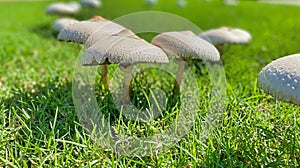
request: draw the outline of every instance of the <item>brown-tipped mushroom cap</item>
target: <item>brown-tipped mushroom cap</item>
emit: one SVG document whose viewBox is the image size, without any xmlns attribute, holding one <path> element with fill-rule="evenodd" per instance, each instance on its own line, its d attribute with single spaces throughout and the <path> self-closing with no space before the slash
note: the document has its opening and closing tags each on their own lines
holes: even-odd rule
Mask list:
<svg viewBox="0 0 300 168">
<path fill-rule="evenodd" d="M 300 54 L 291 55 L 284 57 L 280 58 L 272 62 L 262 69 L 258 76 L 258 86 L 266 92 L 274 96 L 276 99 L 281 100 L 286 102 L 290 102 L 295 104 L 300 105 Z"/>
<path fill-rule="evenodd" d="M 205 40 L 210 42 L 213 44 L 226 44 L 224 43 L 233 44 L 245 44 L 249 42 L 252 38 L 251 34 L 248 32 L 244 30 L 238 28 L 220 27 L 222 28 L 213 29 L 206 31 L 200 34 L 199 36 Z"/>
<path fill-rule="evenodd" d="M 66 27 L 79 21 L 76 20 L 71 18 L 60 18 L 56 20 L 53 25 L 53 29 L 55 32 L 59 32 Z"/>
<path fill-rule="evenodd" d="M 174 54 L 179 56 L 183 58 L 184 59 L 200 59 L 204 61 L 218 61 L 220 60 L 220 56 L 218 50 L 211 44 L 195 35 L 193 35 L 190 31 L 187 35 L 187 32 L 166 32 L 158 35 L 152 40 L 152 44 L 158 46 L 164 50 L 167 54 Z"/>
<path fill-rule="evenodd" d="M 165 63 L 169 62 L 167 55 L 159 48 L 149 43 L 142 39 L 132 38 L 120 36 L 109 36 L 100 40 L 94 45 L 87 49 L 82 58 L 82 64 L 88 66 L 105 64 L 110 63 L 130 64 L 139 63 Z"/>
<path fill-rule="evenodd" d="M 70 14 L 74 14 L 78 13 L 80 8 L 75 7 L 73 4 L 67 4 L 59 2 L 60 3 L 54 3 L 49 5 L 46 9 L 46 13 L 49 14 L 54 14 L 63 15 Z"/>
<path fill-rule="evenodd" d="M 108 20 L 100 16 L 95 16 L 90 19 L 88 20 L 91 21 L 106 21 Z"/>
</svg>

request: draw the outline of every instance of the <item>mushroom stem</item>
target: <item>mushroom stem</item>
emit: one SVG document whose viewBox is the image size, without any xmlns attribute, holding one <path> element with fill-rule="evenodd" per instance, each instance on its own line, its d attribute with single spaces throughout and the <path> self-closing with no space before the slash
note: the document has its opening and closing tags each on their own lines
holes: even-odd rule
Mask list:
<svg viewBox="0 0 300 168">
<path fill-rule="evenodd" d="M 173 98 L 175 98 L 175 96 L 179 93 L 180 89 L 180 87 L 183 77 L 186 63 L 184 62 L 186 61 L 180 60 L 176 62 L 178 62 L 178 68 L 176 73 L 176 77 L 174 82 L 173 93 Z"/>
<path fill-rule="evenodd" d="M 100 65 L 100 69 L 102 74 L 102 82 L 104 86 L 104 89 L 107 90 L 109 89 L 109 79 L 107 73 L 108 75 L 108 69 L 106 64 L 102 65 Z"/>
<path fill-rule="evenodd" d="M 123 66 L 124 70 L 123 68 L 124 72 L 124 85 L 123 98 L 123 102 L 127 104 L 131 102 L 130 97 L 130 91 L 131 85 L 132 73 L 131 75 L 132 66 Z"/>
</svg>

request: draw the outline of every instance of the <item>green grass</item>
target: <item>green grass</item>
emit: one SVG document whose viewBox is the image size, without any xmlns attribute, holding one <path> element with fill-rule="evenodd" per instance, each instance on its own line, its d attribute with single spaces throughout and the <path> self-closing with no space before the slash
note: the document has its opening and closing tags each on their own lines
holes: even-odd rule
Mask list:
<svg viewBox="0 0 300 168">
<path fill-rule="evenodd" d="M 262 4 L 254 2 L 241 1 L 239 6 L 223 6 L 221 1 L 206 3 L 199 0 L 189 4 L 186 8 L 177 8 L 174 1 L 159 1 L 158 6 L 149 7 L 145 6 L 142 0 L 103 0 L 105 6 L 96 13 L 109 19 L 113 19 L 128 13 L 146 10 L 164 11 L 179 15 L 188 19 L 204 30 L 221 26 L 239 27 L 248 30 L 253 36 L 253 40 L 248 45 L 240 46 L 228 46 L 222 56 L 227 82 L 227 98 L 222 120 L 214 131 L 205 142 L 201 141 L 200 116 L 195 124 L 194 129 L 178 143 L 173 147 L 161 153 L 147 157 L 133 157 L 119 156 L 112 152 L 106 151 L 100 147 L 86 134 L 76 114 L 72 98 L 72 81 L 75 62 L 81 48 L 78 44 L 58 42 L 51 31 L 51 26 L 56 17 L 45 15 L 45 8 L 50 2 L 36 2 L 24 3 L 20 2 L 0 3 L 0 106 L 0 166 L 19 167 L 130 167 L 275 167 L 297 167 L 300 163 L 300 130 L 299 126 L 300 108 L 294 105 L 278 101 L 262 92 L 256 85 L 257 75 L 265 65 L 275 59 L 286 55 L 300 52 L 299 44 L 300 38 L 298 34 L 300 27 L 299 17 L 300 13 L 299 7 Z M 197 78 L 202 93 L 206 93 L 210 86 L 205 86 L 206 76 Z M 200 104 L 199 111 L 207 111 L 206 102 Z M 87 13 L 75 17 L 82 19 L 88 19 Z M 144 135 L 150 134 L 153 129 L 145 130 Z M 108 106 L 110 102 L 102 102 L 101 106 Z M 132 134 L 136 134 L 135 128 L 129 128 Z M 143 36 L 149 41 L 152 34 Z M 205 98 L 206 94 L 200 97 Z"/>
</svg>

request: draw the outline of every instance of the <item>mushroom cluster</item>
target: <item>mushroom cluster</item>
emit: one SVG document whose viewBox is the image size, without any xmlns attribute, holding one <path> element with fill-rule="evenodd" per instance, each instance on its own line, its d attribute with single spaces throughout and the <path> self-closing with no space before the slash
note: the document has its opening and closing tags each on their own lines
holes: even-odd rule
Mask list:
<svg viewBox="0 0 300 168">
<path fill-rule="evenodd" d="M 129 102 L 129 85 L 132 78 L 131 75 L 131 65 L 137 63 L 165 63 L 169 62 L 168 55 L 179 55 L 183 61 L 178 61 L 178 70 L 174 84 L 174 91 L 178 90 L 182 79 L 185 68 L 185 62 L 190 62 L 195 59 L 210 62 L 216 62 L 220 60 L 220 56 L 218 50 L 211 44 L 190 31 L 178 31 L 162 33 L 153 38 L 152 42 L 150 43 L 140 38 L 133 32 L 127 28 L 112 21 L 106 19 L 100 16 L 96 16 L 88 20 L 80 21 L 69 25 L 62 29 L 58 35 L 58 39 L 61 41 L 72 42 L 84 44 L 87 49 L 86 50 L 82 57 L 82 66 L 100 66 L 102 74 L 102 82 L 105 89 L 109 89 L 109 83 L 107 66 L 110 64 L 118 64 L 125 71 L 125 79 L 124 84 L 125 88 L 123 101 Z"/>
</svg>

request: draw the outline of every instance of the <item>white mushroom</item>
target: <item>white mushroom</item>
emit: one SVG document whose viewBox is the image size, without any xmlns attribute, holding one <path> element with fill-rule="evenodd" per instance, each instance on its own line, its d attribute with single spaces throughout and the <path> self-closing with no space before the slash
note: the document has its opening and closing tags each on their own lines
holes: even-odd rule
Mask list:
<svg viewBox="0 0 300 168">
<path fill-rule="evenodd" d="M 223 1 L 225 5 L 237 5 L 238 4 L 238 0 L 225 0 Z"/>
<path fill-rule="evenodd" d="M 58 39 L 63 41 L 80 43 L 82 44 L 86 43 L 87 40 L 90 36 L 92 34 L 98 30 L 100 28 L 105 25 L 105 19 L 101 17 L 102 18 L 101 20 L 99 15 L 97 18 L 93 18 L 89 20 L 83 21 L 78 22 L 68 26 L 61 31 L 58 36 Z"/>
<path fill-rule="evenodd" d="M 113 36 L 108 36 L 98 41 L 93 45 L 87 49 L 82 58 L 82 65 L 98 65 L 108 63 L 118 64 L 118 63 L 122 64 L 145 63 L 165 63 L 169 61 L 165 53 L 159 48 L 155 46 L 150 44 L 144 40 L 139 38 L 135 38 L 127 37 L 116 35 L 111 35 Z"/>
<path fill-rule="evenodd" d="M 49 5 L 46 9 L 46 13 L 49 14 L 66 15 L 72 15 L 78 13 L 80 8 L 75 7 L 73 3 L 71 5 L 69 4 L 64 3 L 60 2 L 56 3 L 54 3 Z"/>
<path fill-rule="evenodd" d="M 179 61 L 178 66 L 177 74 L 176 75 L 176 79 L 174 83 L 173 95 L 175 95 L 175 91 L 179 90 L 180 86 L 182 80 L 185 67 L 185 61 L 192 59 L 202 60 L 205 62 L 217 62 L 220 60 L 220 56 L 218 50 L 211 44 L 195 35 L 192 31 L 182 31 L 180 32 L 168 32 L 162 33 L 158 35 L 152 40 L 152 44 L 158 46 L 164 50 L 168 55 L 177 55 L 181 57 L 184 61 Z"/>
<path fill-rule="evenodd" d="M 270 94 L 276 98 L 276 99 L 281 100 L 286 102 L 290 102 L 295 104 L 300 105 L 300 54 L 295 54 L 280 58 L 272 62 L 262 69 L 258 76 L 258 86 L 266 92 Z"/>
<path fill-rule="evenodd" d="M 125 78 L 124 85 L 125 87 L 123 95 L 123 101 L 127 103 L 130 102 L 129 91 L 130 82 L 132 78 L 131 75 L 131 69 L 130 65 L 137 63 L 165 63 L 169 62 L 167 55 L 159 48 L 149 43 L 142 39 L 136 37 L 134 38 L 121 36 L 117 35 L 108 36 L 99 40 L 93 45 L 87 49 L 82 58 L 82 64 L 86 66 L 102 65 L 111 64 L 111 63 L 116 64 L 121 64 L 125 71 Z M 103 81 L 106 88 L 108 88 L 109 84 L 107 74 L 103 74 L 105 81 Z"/>
<path fill-rule="evenodd" d="M 86 40 L 85 45 L 85 46 L 89 47 L 96 43 L 97 41 L 102 39 L 103 38 L 107 36 L 109 36 L 117 34 L 120 36 L 128 36 L 135 37 L 135 35 L 131 30 L 127 29 L 124 27 L 123 26 L 111 21 L 106 21 L 104 25 L 100 27 Z"/>
<path fill-rule="evenodd" d="M 210 42 L 213 44 L 226 44 L 224 43 L 233 44 L 245 44 L 249 42 L 252 38 L 251 34 L 248 32 L 244 30 L 238 28 L 220 27 L 222 28 L 213 29 L 206 31 L 200 34 L 199 36 L 205 40 Z"/>
<path fill-rule="evenodd" d="M 186 7 L 187 5 L 187 1 L 185 0 L 177 0 L 177 6 L 180 7 Z"/>
<path fill-rule="evenodd" d="M 161 48 L 167 53 L 171 55 L 174 54 L 179 56 L 184 59 L 200 59 L 204 61 L 210 61 L 215 62 L 220 60 L 220 57 L 218 52 L 216 48 L 212 45 L 206 41 L 200 38 L 190 31 L 184 31 L 180 32 L 168 32 L 162 33 L 153 38 L 152 42 L 151 43 Z"/>
<path fill-rule="evenodd" d="M 86 45 L 86 47 L 89 47 L 94 44 L 99 40 L 107 36 L 112 36 L 110 35 L 118 34 L 121 36 L 130 36 L 134 37 L 135 35 L 133 32 L 127 29 L 123 26 L 111 21 L 105 19 L 99 16 L 96 16 L 89 20 L 78 22 L 67 27 L 60 32 L 58 36 L 58 39 L 64 41 L 68 41 L 80 43 Z"/>
<path fill-rule="evenodd" d="M 53 29 L 55 32 L 59 32 L 66 27 L 79 21 L 76 20 L 71 18 L 60 18 L 56 20 L 53 25 Z"/>
<path fill-rule="evenodd" d="M 146 4 L 151 5 L 153 5 L 157 3 L 159 1 L 157 0 L 146 0 Z"/>
<path fill-rule="evenodd" d="M 98 0 L 82 0 L 79 2 L 83 5 L 81 6 L 85 6 L 93 8 L 97 8 L 102 6 L 102 1 Z"/>
</svg>

